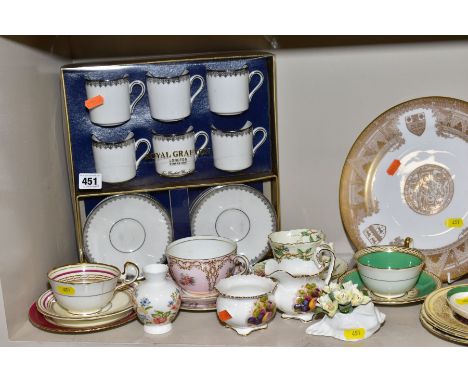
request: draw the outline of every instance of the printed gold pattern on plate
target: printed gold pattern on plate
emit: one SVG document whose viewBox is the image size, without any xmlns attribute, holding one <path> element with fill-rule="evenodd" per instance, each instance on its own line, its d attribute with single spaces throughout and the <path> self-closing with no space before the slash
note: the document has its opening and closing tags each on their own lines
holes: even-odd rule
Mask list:
<svg viewBox="0 0 468 382">
<path fill-rule="evenodd" d="M 454 184 L 450 174 L 447 170 L 440 166 L 431 164 L 427 164 L 417 168 L 410 173 L 405 182 L 404 189 L 404 195 L 407 205 L 416 213 L 424 215 L 432 215 L 437 214 L 444 210 L 451 202 L 454 192 Z"/>
</svg>

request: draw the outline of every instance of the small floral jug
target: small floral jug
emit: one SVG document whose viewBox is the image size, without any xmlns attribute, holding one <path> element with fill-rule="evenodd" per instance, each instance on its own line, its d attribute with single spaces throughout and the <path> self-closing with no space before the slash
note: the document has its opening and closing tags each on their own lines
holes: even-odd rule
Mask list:
<svg viewBox="0 0 468 382">
<path fill-rule="evenodd" d="M 296 319 L 307 322 L 313 319 L 315 307 L 321 289 L 330 282 L 335 262 L 335 257 L 332 252 L 330 260 L 327 266 L 328 268 L 325 280 L 320 279 L 320 273 L 326 269 L 324 265 L 320 264 L 320 268 L 314 261 L 309 261 L 296 258 L 289 258 L 279 261 L 272 259 L 265 261 L 265 276 L 278 281 L 278 287 L 274 293 L 274 297 L 278 308 L 283 312 L 282 318 L 289 319 Z"/>
<path fill-rule="evenodd" d="M 177 315 L 181 304 L 181 299 L 180 292 L 175 283 L 168 275 L 168 266 L 164 264 L 152 264 L 144 267 L 143 271 L 146 280 L 139 285 L 135 293 L 135 301 L 138 318 L 144 325 L 144 332 L 151 334 L 161 334 L 169 332 L 172 328 L 172 323 Z"/>
</svg>

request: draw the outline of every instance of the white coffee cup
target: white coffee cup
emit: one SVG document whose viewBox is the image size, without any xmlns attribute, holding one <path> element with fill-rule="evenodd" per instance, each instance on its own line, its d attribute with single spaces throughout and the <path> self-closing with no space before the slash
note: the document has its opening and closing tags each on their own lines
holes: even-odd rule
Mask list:
<svg viewBox="0 0 468 382">
<path fill-rule="evenodd" d="M 136 80 L 130 83 L 127 75 L 120 78 L 109 80 L 102 80 L 86 79 L 86 90 L 87 100 L 99 96 L 103 96 L 103 104 L 89 110 L 89 114 L 91 122 L 97 125 L 108 127 L 116 126 L 127 122 L 130 118 L 136 105 L 144 95 L 146 89 L 142 81 Z M 141 86 L 141 90 L 139 94 L 130 105 L 130 95 L 135 85 Z"/>
<path fill-rule="evenodd" d="M 264 77 L 261 71 L 255 70 L 249 73 L 248 67 L 246 65 L 241 68 L 234 70 L 214 70 L 208 69 L 206 78 L 208 93 L 209 107 L 212 112 L 222 115 L 232 115 L 239 114 L 249 109 L 249 104 L 253 96 L 264 82 Z M 259 83 L 249 92 L 249 85 L 250 81 L 256 74 L 259 78 Z"/>
<path fill-rule="evenodd" d="M 143 159 L 151 150 L 151 144 L 148 139 L 142 138 L 135 141 L 133 132 L 130 132 L 124 141 L 107 143 L 101 141 L 94 135 L 92 135 L 92 148 L 95 164 L 96 172 L 102 174 L 102 181 L 109 183 L 117 183 L 127 181 L 135 177 L 137 168 Z M 147 146 L 143 154 L 136 160 L 136 152 L 138 146 L 143 143 Z"/>
<path fill-rule="evenodd" d="M 207 132 L 201 131 L 194 133 L 192 125 L 184 134 L 176 135 L 162 135 L 153 131 L 153 149 L 155 157 L 155 162 L 156 172 L 161 175 L 169 177 L 180 177 L 192 173 L 195 169 L 195 163 L 200 153 L 207 145 L 209 140 Z M 199 136 L 204 136 L 204 141 L 198 150 L 194 149 L 196 141 Z"/>
<path fill-rule="evenodd" d="M 181 120 L 187 117 L 191 114 L 191 106 L 194 100 L 200 93 L 204 87 L 205 82 L 202 76 L 198 75 L 190 76 L 186 69 L 181 75 L 170 77 L 157 77 L 148 72 L 146 81 L 148 92 L 151 116 L 155 119 L 165 122 L 169 122 Z M 200 85 L 191 97 L 191 85 L 196 80 L 200 80 Z"/>
<path fill-rule="evenodd" d="M 253 162 L 253 158 L 256 152 L 259 148 L 267 139 L 267 131 L 262 127 L 257 127 L 254 129 L 251 122 L 249 120 L 239 131 L 223 131 L 218 129 L 212 125 L 211 136 L 213 151 L 214 166 L 218 169 L 231 172 L 240 171 L 251 166 Z M 253 141 L 254 137 L 257 133 L 261 133 L 263 138 L 253 147 Z"/>
</svg>

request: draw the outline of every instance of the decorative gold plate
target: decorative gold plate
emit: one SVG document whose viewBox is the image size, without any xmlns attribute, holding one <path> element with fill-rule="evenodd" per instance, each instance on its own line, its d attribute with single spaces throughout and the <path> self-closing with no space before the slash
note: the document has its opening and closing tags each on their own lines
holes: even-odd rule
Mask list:
<svg viewBox="0 0 468 382">
<path fill-rule="evenodd" d="M 423 315 L 420 315 L 420 321 L 423 327 L 430 332 L 435 335 L 445 340 L 446 340 L 460 344 L 464 345 L 468 345 L 468 339 L 461 338 L 453 335 L 451 335 L 446 332 L 440 330 L 435 327 L 425 319 Z"/>
<path fill-rule="evenodd" d="M 440 325 L 439 325 L 429 318 L 426 313 L 424 309 L 422 308 L 420 312 L 420 320 L 425 322 L 425 324 L 430 326 L 431 328 L 436 330 L 439 332 L 443 333 L 448 336 L 455 337 L 463 340 L 468 341 L 468 337 L 461 335 L 460 334 Z"/>
<path fill-rule="evenodd" d="M 446 295 L 448 291 L 457 286 L 452 286 L 450 287 L 442 288 L 430 294 L 425 301 L 422 308 L 422 312 L 429 321 L 438 327 L 438 329 L 448 333 L 454 335 L 468 339 L 468 320 L 464 319 L 461 317 L 457 318 L 447 303 Z"/>
<path fill-rule="evenodd" d="M 444 97 L 425 97 L 402 103 L 386 111 L 369 124 L 356 140 L 345 161 L 340 182 L 340 210 L 344 226 L 353 244 L 359 249 L 369 246 L 382 245 L 401 245 L 404 237 L 411 236 L 414 240 L 414 246 L 422 251 L 426 257 L 426 268 L 444 281 L 457 279 L 468 272 L 468 223 L 462 220 L 468 216 L 466 197 L 468 190 L 467 172 L 468 154 L 468 102 Z"/>
</svg>

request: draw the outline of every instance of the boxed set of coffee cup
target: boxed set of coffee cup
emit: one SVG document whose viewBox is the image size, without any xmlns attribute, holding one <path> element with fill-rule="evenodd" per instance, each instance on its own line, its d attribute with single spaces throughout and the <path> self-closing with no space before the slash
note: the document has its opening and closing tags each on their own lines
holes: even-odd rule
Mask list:
<svg viewBox="0 0 468 382">
<path fill-rule="evenodd" d="M 98 224 L 93 214 L 105 214 L 106 206 L 114 202 L 125 202 L 123 208 L 135 209 L 139 202 L 149 202 L 160 215 L 158 223 L 165 227 L 155 240 L 161 243 L 155 256 L 164 257 L 164 246 L 174 239 L 190 236 L 199 224 L 195 220 L 205 213 L 199 213 L 199 199 L 215 193 L 225 195 L 231 189 L 214 191 L 214 187 L 241 186 L 241 195 L 258 192 L 269 196 L 268 206 L 276 226 L 279 220 L 278 175 L 276 133 L 275 81 L 274 56 L 268 53 L 241 53 L 165 58 L 141 61 L 66 65 L 62 70 L 62 77 L 67 155 L 80 260 L 108 260 L 93 255 L 93 251 L 102 252 L 102 248 L 93 249 L 92 240 L 97 231 L 108 236 L 109 247 L 118 253 L 134 253 L 154 236 L 141 223 L 142 216 L 124 219 L 110 228 Z M 230 230 L 230 220 L 239 221 L 235 212 L 236 206 L 226 207 L 230 212 L 216 218 L 215 231 Z M 129 231 L 134 241 L 130 246 L 127 236 Z M 266 255 L 260 249 L 254 257 Z M 245 232 L 230 233 L 243 236 Z M 247 222 L 249 216 L 241 213 Z M 165 240 L 156 240 L 163 234 Z"/>
</svg>

